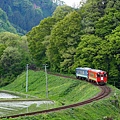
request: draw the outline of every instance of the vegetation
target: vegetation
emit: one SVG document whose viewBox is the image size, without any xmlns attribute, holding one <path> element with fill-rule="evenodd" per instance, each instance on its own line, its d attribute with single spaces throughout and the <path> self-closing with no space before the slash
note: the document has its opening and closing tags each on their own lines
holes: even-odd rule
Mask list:
<svg viewBox="0 0 120 120">
<path fill-rule="evenodd" d="M 0 82 L 0 86 L 6 85 L 7 84 L 13 81 L 15 78 L 16 77 L 20 74 L 21 74 L 24 69 L 25 71 L 25 67 L 27 63 L 31 63 L 31 58 L 29 53 L 27 40 L 25 36 L 21 37 L 15 34 L 7 32 L 3 32 L 3 34 L 1 31 L 0 36 L 0 47 L 1 45 L 0 50 L 0 75 L 1 77 Z"/>
<path fill-rule="evenodd" d="M 10 32 L 17 33 L 16 30 L 9 21 L 6 13 L 0 8 L 0 32 L 5 32 L 6 31 Z"/>
<path fill-rule="evenodd" d="M 119 77 L 120 73 L 120 69 L 119 60 L 120 62 L 119 48 L 120 46 L 119 41 L 120 32 L 119 34 L 120 24 L 120 8 L 120 4 L 119 0 L 114 1 L 112 0 L 88 0 L 82 7 L 77 9 L 73 9 L 67 6 L 61 6 L 57 7 L 52 16 L 48 18 L 42 20 L 38 26 L 34 27 L 31 31 L 27 33 L 27 37 L 29 44 L 29 48 L 34 59 L 35 64 L 41 68 L 41 64 L 47 63 L 51 71 L 65 73 L 74 73 L 75 68 L 80 66 L 83 67 L 89 67 L 97 69 L 101 69 L 107 71 L 109 78 L 109 80 L 113 85 L 115 81 L 118 84 L 120 81 Z"/>
<path fill-rule="evenodd" d="M 68 105 L 68 104 L 84 100 L 88 98 L 90 98 L 95 95 L 99 92 L 99 90 L 98 88 L 93 86 L 88 83 L 83 82 L 74 80 L 68 78 L 64 78 L 48 74 L 48 85 L 49 99 L 55 101 L 59 102 L 60 106 L 63 102 L 65 104 L 63 105 Z M 29 83 L 28 90 L 27 94 L 41 98 L 46 98 L 46 81 L 45 72 L 41 71 L 33 71 L 29 70 Z M 26 93 L 26 74 L 24 71 L 15 81 L 8 85 L 2 88 L 3 89 L 12 91 L 16 92 L 17 91 L 22 93 Z M 81 91 L 85 91 L 84 90 L 87 92 L 84 96 L 83 94 L 81 98 L 80 96 L 82 95 L 78 93 Z M 70 95 L 72 92 L 74 95 L 71 99 Z M 89 94 L 90 91 L 92 91 L 92 94 Z M 69 100 L 68 102 L 68 97 L 70 97 Z M 54 83 L 55 85 L 55 86 L 53 85 Z M 78 91 L 76 90 L 79 89 Z M 81 86 L 83 87 L 80 87 Z"/>
<path fill-rule="evenodd" d="M 20 0 L 22 1 L 16 0 L 17 1 L 10 0 L 6 2 L 6 0 L 0 0 L 0 8 L 4 11 L 4 15 L 6 12 L 6 16 L 0 16 L 3 20 L 1 23 L 2 24 L 1 29 L 0 31 L 4 32 L 5 31 L 10 31 L 14 33 L 14 32 L 16 28 L 17 33 L 22 34 L 22 35 L 31 30 L 32 28 L 33 27 L 39 24 L 40 20 L 41 20 L 49 16 L 51 16 L 57 5 L 62 4 L 63 3 L 58 0 L 58 2 L 54 2 L 50 0 L 44 0 L 46 1 L 40 0 Z M 6 18 L 4 17 L 7 17 L 9 22 L 7 23 L 8 22 L 2 23 L 4 22 Z M 9 24 L 11 23 L 13 25 L 11 26 Z M 14 25 L 14 30 L 13 27 Z M 0 12 L 1 14 L 1 10 Z M 9 25 L 9 27 L 7 26 Z M 59 1 L 59 4 L 58 3 Z"/>
<path fill-rule="evenodd" d="M 7 86 L 3 89 L 22 92 L 25 93 L 25 73 L 19 76 L 25 69 L 26 64 L 29 64 L 29 68 L 32 69 L 37 70 L 36 67 L 42 70 L 43 64 L 47 64 L 49 70 L 55 72 L 71 74 L 75 74 L 75 68 L 80 66 L 81 67 L 89 67 L 97 69 L 101 69 L 107 71 L 108 75 L 108 83 L 112 84 L 119 88 L 120 80 L 120 31 L 120 0 L 87 0 L 80 8 L 76 9 L 72 8 L 68 6 L 61 6 L 55 7 L 58 5 L 63 5 L 63 3 L 58 0 L 60 4 L 56 4 L 56 1 L 47 0 L 47 2 L 40 0 L 22 0 L 10 1 L 0 0 L 0 21 L 0 79 L 0 86 Z M 110 118 L 115 119 L 119 118 L 119 106 L 117 106 L 119 102 L 119 98 L 115 96 L 114 98 L 113 95 L 110 99 L 106 99 L 102 101 L 92 103 L 83 107 L 70 109 L 56 113 L 51 113 L 37 116 L 33 117 L 29 117 L 19 118 L 20 119 L 61 119 L 90 119 L 97 119 L 95 118 L 106 120 Z M 56 106 L 66 105 L 72 103 L 84 100 L 95 95 L 98 91 L 92 86 L 83 82 L 75 81 L 68 79 L 49 76 L 50 83 L 49 84 L 49 99 L 55 100 L 57 104 Z M 45 99 L 45 79 L 44 72 L 36 72 L 30 71 L 29 75 L 29 90 L 28 94 L 34 95 Z M 26 36 L 20 36 L 15 33 L 25 34 L 27 32 Z M 80 93 L 82 89 L 83 93 Z M 41 76 L 37 75 L 40 74 Z"/>
<path fill-rule="evenodd" d="M 97 119 L 102 120 L 106 120 L 109 118 L 117 120 L 119 120 L 119 113 L 120 91 L 117 89 L 113 87 L 112 86 L 113 91 L 110 97 L 107 98 L 99 101 L 94 102 L 84 106 L 69 109 L 56 112 L 48 113 L 35 116 L 29 116 L 16 118 L 15 120 L 33 120 L 33 119 L 37 120 L 41 119 L 42 120 L 46 119 L 47 120 L 61 119 L 65 120 L 69 119 L 74 120 L 95 120 Z M 54 107 L 56 107 L 66 105 L 83 101 L 94 96 L 101 91 L 98 88 L 98 87 L 92 85 L 84 81 L 78 81 L 67 78 L 64 78 L 48 74 L 48 95 L 49 99 L 55 101 Z M 46 98 L 46 82 L 45 73 L 42 71 L 33 71 L 29 70 L 29 83 L 28 90 L 27 94 L 41 98 Z M 1 89 L 4 90 L 8 90 L 16 92 L 25 93 L 25 84 L 26 74 L 24 71 L 14 82 Z M 34 107 L 32 106 L 30 107 L 33 107 L 33 110 L 35 110 Z M 114 93 L 116 93 L 116 96 L 114 96 Z M 2 120 L 6 120 L 8 119 L 4 119 Z M 43 108 L 41 109 L 44 109 L 44 105 Z M 37 107 L 36 111 L 38 109 Z M 9 119 L 12 120 L 12 118 Z"/>
</svg>

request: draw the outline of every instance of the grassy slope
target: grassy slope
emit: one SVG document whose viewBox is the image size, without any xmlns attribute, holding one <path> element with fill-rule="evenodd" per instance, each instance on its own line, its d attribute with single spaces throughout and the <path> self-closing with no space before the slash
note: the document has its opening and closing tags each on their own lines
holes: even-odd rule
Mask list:
<svg viewBox="0 0 120 120">
<path fill-rule="evenodd" d="M 117 99 L 119 100 L 119 98 L 114 98 L 112 94 L 111 97 L 103 100 L 97 101 L 87 105 L 80 107 L 69 109 L 58 112 L 52 113 L 29 117 L 17 118 L 16 120 L 21 119 L 25 120 L 23 119 L 29 120 L 27 119 L 34 120 L 59 120 L 57 119 L 65 120 L 69 120 L 67 119 L 74 120 L 102 120 L 104 116 L 112 117 L 118 119 L 119 119 L 120 116 L 118 112 L 120 112 L 117 106 L 114 102 L 110 102 Z M 48 82 L 49 98 L 50 100 L 54 100 L 56 102 L 55 103 L 54 107 L 71 104 L 71 103 L 75 103 L 90 98 L 95 95 L 100 91 L 98 88 L 98 87 L 93 86 L 90 84 L 82 81 L 78 81 L 66 78 L 63 78 L 51 75 L 48 74 Z M 28 94 L 44 99 L 46 98 L 46 85 L 45 81 L 46 81 L 45 77 L 45 73 L 41 71 L 36 72 L 32 71 L 29 71 L 29 79 Z M 18 77 L 13 83 L 1 89 L 6 90 L 15 91 L 25 93 L 26 83 L 25 73 L 24 73 Z M 119 89 L 118 91 L 116 88 L 117 95 L 120 95 Z"/>
</svg>

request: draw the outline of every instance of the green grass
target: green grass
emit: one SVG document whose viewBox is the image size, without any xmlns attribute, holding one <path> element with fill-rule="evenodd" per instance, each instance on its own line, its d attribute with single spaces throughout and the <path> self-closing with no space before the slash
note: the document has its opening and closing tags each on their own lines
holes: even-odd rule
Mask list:
<svg viewBox="0 0 120 120">
<path fill-rule="evenodd" d="M 86 99 L 90 98 L 95 95 L 100 91 L 98 88 L 99 87 L 95 87 L 90 84 L 83 81 L 83 82 L 81 81 L 73 80 L 69 78 L 64 78 L 48 74 L 48 91 L 49 99 L 60 103 L 64 102 L 65 105 L 70 104 L 76 102 L 82 101 Z M 45 73 L 42 71 L 33 72 L 35 71 L 29 71 L 29 77 L 28 82 L 29 80 L 28 87 L 28 92 L 26 93 L 26 78 L 25 73 L 21 74 L 15 81 L 7 86 L 2 88 L 2 90 L 8 90 L 13 91 L 17 93 L 21 93 L 27 94 L 38 97 L 41 99 L 46 99 L 46 80 Z M 92 92 L 92 94 L 89 93 Z M 72 93 L 72 97 L 71 95 Z"/>
<path fill-rule="evenodd" d="M 115 120 L 119 120 L 120 116 L 120 106 L 117 106 L 114 102 L 116 99 L 120 104 L 120 91 L 117 89 L 111 86 L 113 90 L 110 97 L 105 98 L 105 99 L 94 102 L 80 107 L 64 110 L 57 112 L 39 115 L 35 116 L 31 116 L 16 118 L 16 120 L 42 120 L 69 120 L 67 119 L 74 120 L 107 120 L 108 116 L 109 118 L 113 118 Z M 55 101 L 54 107 L 58 107 L 64 105 L 66 105 L 83 101 L 96 95 L 100 90 L 99 88 L 88 83 L 84 81 L 80 81 L 74 80 L 68 78 L 64 78 L 48 74 L 48 83 L 49 99 Z M 42 71 L 33 72 L 35 71 L 29 71 L 29 81 L 28 92 L 26 93 L 26 78 L 25 73 L 21 74 L 14 82 L 5 87 L 1 88 L 1 90 L 6 90 L 27 94 L 34 96 L 41 99 L 46 99 L 46 82 L 45 73 Z M 117 95 L 117 97 L 114 97 L 114 93 L 118 94 Z M 34 105 L 30 107 L 32 108 L 33 107 Z M 44 104 L 43 107 L 44 109 Z M 2 119 L 5 120 L 7 119 Z"/>
</svg>

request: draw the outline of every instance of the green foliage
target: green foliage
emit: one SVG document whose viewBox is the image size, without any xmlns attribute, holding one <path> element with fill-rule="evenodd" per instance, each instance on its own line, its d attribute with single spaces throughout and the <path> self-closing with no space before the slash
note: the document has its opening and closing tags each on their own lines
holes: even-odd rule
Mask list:
<svg viewBox="0 0 120 120">
<path fill-rule="evenodd" d="M 81 15 L 82 21 L 81 20 L 82 28 L 82 33 L 85 34 L 94 34 L 95 32 L 95 27 L 96 23 L 100 17 L 101 18 L 104 14 L 104 10 L 106 5 L 106 2 L 105 1 L 101 0 L 97 1 L 99 0 L 87 0 L 86 4 L 84 5 L 83 6 L 80 10 L 79 8 L 79 11 Z M 104 2 L 104 4 L 102 3 Z"/>
<path fill-rule="evenodd" d="M 0 8 L 0 32 L 7 31 L 11 32 L 16 33 L 16 31 L 14 27 L 13 27 L 9 21 L 7 16 L 5 12 Z"/>
<path fill-rule="evenodd" d="M 4 50 L 5 50 L 5 45 L 1 44 L 0 45 L 0 57 L 2 55 Z"/>
<path fill-rule="evenodd" d="M 62 72 L 62 71 L 66 72 L 70 71 L 70 69 L 73 63 L 73 59 L 75 52 L 75 48 L 77 45 L 79 41 L 80 36 L 80 32 L 79 32 L 81 27 L 80 22 L 81 19 L 79 15 L 76 11 L 74 11 L 69 14 L 62 20 L 55 25 L 51 33 L 50 44 L 47 52 L 48 52 L 50 56 L 48 56 L 48 57 L 50 61 L 51 67 L 52 65 L 54 69 L 58 69 L 57 70 Z"/>
<path fill-rule="evenodd" d="M 64 19 L 64 17 L 68 14 L 74 10 L 70 7 L 68 6 L 58 6 L 53 13 L 53 17 L 57 20 L 55 21 L 59 21 L 63 19 Z"/>
<path fill-rule="evenodd" d="M 2 71 L 1 75 L 3 76 L 1 77 L 10 76 L 11 76 L 10 79 L 14 79 L 12 77 L 17 75 L 21 73 L 19 72 L 20 70 L 21 56 L 21 54 L 19 53 L 17 48 L 9 47 L 7 47 L 4 51 L 4 52 L 1 57 L 0 63 L 3 71 Z"/>
<path fill-rule="evenodd" d="M 106 37 L 109 42 L 109 46 L 111 54 L 108 55 L 111 56 L 110 62 L 111 60 L 110 64 L 111 63 L 110 69 L 110 73 L 111 79 L 112 77 L 114 81 L 115 81 L 119 80 L 120 70 L 120 45 L 119 47 L 120 43 L 120 31 L 119 33 L 120 29 L 120 26 L 119 26 L 114 30 L 113 30 L 111 35 L 107 36 Z"/>
<path fill-rule="evenodd" d="M 31 59 L 29 54 L 28 45 L 26 37 L 21 37 L 15 34 L 7 32 L 2 32 L 4 33 L 0 33 L 0 74 L 1 72 L 0 76 L 1 80 L 0 86 L 3 85 L 10 83 L 11 81 L 25 69 L 26 64 L 31 63 Z"/>
<path fill-rule="evenodd" d="M 119 81 L 120 71 L 120 25 L 119 27 L 120 19 L 120 0 L 88 0 L 80 9 L 74 10 L 67 6 L 59 6 L 54 12 L 52 17 L 48 17 L 40 22 L 40 24 L 32 29 L 27 35 L 27 41 L 26 37 L 22 37 L 15 35 L 7 33 L 0 34 L 0 57 L 3 59 L 0 59 L 0 73 L 4 73 L 6 68 L 9 72 L 4 74 L 5 76 L 9 74 L 13 77 L 18 75 L 18 71 L 19 69 L 21 73 L 26 63 L 31 62 L 29 53 L 28 46 L 29 45 L 30 52 L 35 63 L 39 66 L 44 63 L 48 63 L 51 70 L 60 72 L 69 73 L 74 73 L 76 67 L 90 67 L 107 71 L 108 75 L 108 82 L 113 84 Z M 16 16 L 13 21 L 14 26 L 19 29 L 16 31 L 29 30 L 32 28 L 28 27 L 30 25 L 31 27 L 37 23 L 40 19 L 44 18 L 44 14 L 43 9 L 45 12 L 45 16 L 49 15 L 48 8 L 51 14 L 55 7 L 57 7 L 48 0 L 49 5 L 40 0 L 32 1 L 27 0 L 21 1 L 16 1 L 12 2 L 11 0 L 8 1 L 9 5 L 5 6 L 3 0 L 0 5 L 4 7 L 4 11 L 7 9 L 9 17 L 8 18 L 12 21 L 12 16 Z M 22 118 L 19 119 L 66 119 L 77 119 L 81 118 L 81 120 L 90 119 L 105 119 L 112 118 L 117 119 L 116 115 L 120 115 L 117 112 L 118 109 L 108 100 L 107 101 L 96 103 L 80 108 L 67 110 L 63 112 L 55 113 L 46 114 L 38 116 Z M 86 99 L 86 96 L 91 97 L 90 90 L 96 94 L 96 90 L 87 85 L 89 84 L 84 85 L 83 83 L 74 81 L 70 82 L 65 79 L 62 82 L 62 78 L 57 78 L 54 76 L 49 76 L 49 95 L 50 99 L 60 101 L 56 103 L 59 105 L 65 105 Z M 30 80 L 29 93 L 36 96 L 40 97 L 45 98 L 45 77 L 44 73 L 34 72 L 30 71 Z M 17 90 L 25 93 L 25 83 L 24 85 L 25 73 L 20 78 L 21 80 L 19 84 L 17 84 L 19 78 L 13 83 L 5 88 L 6 89 Z M 1 19 L 1 23 L 5 20 L 7 20 L 7 17 L 3 11 L 0 11 Z M 33 5 L 37 5 L 38 8 L 34 9 Z M 19 28 L 15 25 L 18 21 Z M 16 68 L 16 72 L 11 68 Z M 1 81 L 3 82 L 3 79 L 1 75 Z M 13 60 L 11 61 L 9 54 Z M 80 90 L 84 91 L 82 94 Z M 7 25 L 10 24 L 6 21 Z M 47 6 L 53 6 L 52 8 Z M 16 63 L 18 67 L 17 69 L 16 67 Z M 12 9 L 11 5 L 14 6 Z M 38 73 L 40 75 L 38 78 Z M 59 83 L 56 81 L 59 80 Z M 24 18 L 23 16 L 27 16 Z M 8 82 L 7 80 L 4 82 Z"/>
<path fill-rule="evenodd" d="M 109 11 L 109 9 L 114 8 L 117 10 L 120 10 L 120 6 L 119 8 L 120 4 L 120 1 L 119 0 L 113 1 L 115 0 L 107 0 L 107 3 L 105 11 Z"/>
<path fill-rule="evenodd" d="M 96 22 L 96 27 L 95 25 L 96 29 L 96 34 L 101 37 L 105 37 L 105 36 L 110 34 L 112 31 L 112 30 L 116 28 L 116 25 L 117 27 L 120 23 L 120 12 L 117 10 L 113 8 L 114 9 L 110 9 L 109 12 L 108 12 Z"/>
<path fill-rule="evenodd" d="M 37 65 L 39 65 L 39 66 L 47 62 L 45 53 L 47 48 L 47 46 L 49 43 L 49 38 L 48 36 L 50 35 L 51 31 L 52 28 L 55 23 L 55 19 L 51 17 L 48 17 L 41 21 L 39 25 L 31 30 L 27 35 L 27 39 L 29 43 L 30 52 L 32 53 L 33 57 L 35 60 Z"/>
<path fill-rule="evenodd" d="M 98 52 L 100 48 L 101 42 L 102 44 L 102 39 L 96 36 L 92 35 L 83 35 L 81 38 L 81 40 L 77 48 L 77 51 L 75 57 L 75 67 L 80 66 L 95 68 L 99 68 L 101 66 L 97 66 L 97 61 L 95 61 L 95 58 L 98 54 Z"/>
<path fill-rule="evenodd" d="M 9 21 L 11 22 L 9 24 L 8 22 L 3 24 L 2 22 L 3 26 L 4 25 L 0 31 L 10 31 L 15 33 L 13 27 L 12 27 L 13 25 L 16 28 L 17 32 L 18 33 L 23 35 L 24 34 L 32 29 L 32 27 L 33 27 L 39 24 L 39 23 L 42 19 L 52 15 L 52 14 L 56 7 L 57 6 L 55 2 L 54 4 L 53 1 L 49 0 L 45 1 L 41 0 L 15 0 L 17 1 L 10 0 L 6 2 L 6 0 L 2 0 L 0 6 L 4 12 L 6 12 L 7 15 L 1 16 L 3 20 L 4 19 L 8 17 Z M 11 23 L 12 25 L 11 27 L 10 24 Z"/>
</svg>

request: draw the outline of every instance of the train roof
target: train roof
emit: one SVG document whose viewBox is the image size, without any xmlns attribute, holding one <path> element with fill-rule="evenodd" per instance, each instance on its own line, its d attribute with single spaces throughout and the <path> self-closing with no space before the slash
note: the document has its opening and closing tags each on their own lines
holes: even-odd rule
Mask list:
<svg viewBox="0 0 120 120">
<path fill-rule="evenodd" d="M 82 68 L 84 67 L 79 67 L 75 69 L 83 70 L 87 70 L 92 69 L 87 67 Z"/>
<path fill-rule="evenodd" d="M 90 69 L 90 71 L 99 72 L 104 72 L 106 71 L 95 69 Z"/>
</svg>

